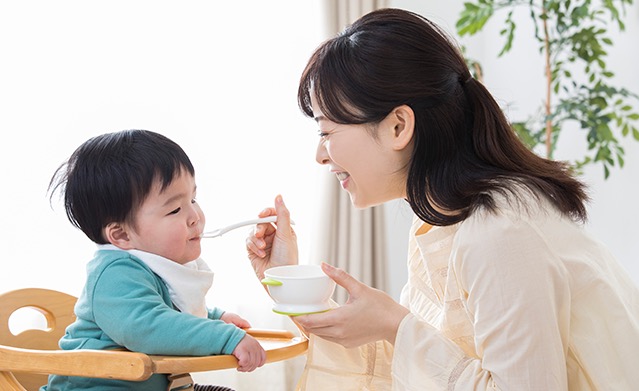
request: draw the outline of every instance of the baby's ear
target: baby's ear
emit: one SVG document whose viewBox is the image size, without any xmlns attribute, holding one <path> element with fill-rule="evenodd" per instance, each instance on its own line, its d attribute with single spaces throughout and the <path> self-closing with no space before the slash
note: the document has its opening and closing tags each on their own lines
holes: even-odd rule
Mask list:
<svg viewBox="0 0 639 391">
<path fill-rule="evenodd" d="M 128 234 L 127 229 L 123 224 L 114 222 L 108 224 L 104 229 L 104 236 L 107 241 L 121 249 L 127 250 L 129 249 L 133 249 L 133 245 Z"/>
</svg>

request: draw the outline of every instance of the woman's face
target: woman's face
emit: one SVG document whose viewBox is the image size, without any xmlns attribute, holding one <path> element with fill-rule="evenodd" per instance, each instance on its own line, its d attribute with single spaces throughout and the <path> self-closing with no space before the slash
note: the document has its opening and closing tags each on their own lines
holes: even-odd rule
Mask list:
<svg viewBox="0 0 639 391">
<path fill-rule="evenodd" d="M 335 174 L 341 185 L 349 194 L 353 205 L 358 208 L 364 208 L 377 205 L 393 199 L 406 197 L 407 166 L 410 156 L 410 148 L 402 148 L 398 150 L 395 126 L 396 119 L 392 113 L 373 129 L 377 136 L 373 136 L 370 125 L 350 125 L 338 124 L 327 119 L 319 108 L 316 100 L 311 93 L 311 100 L 315 119 L 319 126 L 320 139 L 317 150 L 316 157 L 317 162 L 328 166 L 331 173 Z"/>
</svg>

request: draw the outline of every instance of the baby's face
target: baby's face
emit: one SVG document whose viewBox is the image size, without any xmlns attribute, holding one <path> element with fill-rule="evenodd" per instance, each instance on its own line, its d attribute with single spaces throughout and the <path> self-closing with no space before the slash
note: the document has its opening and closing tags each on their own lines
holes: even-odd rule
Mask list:
<svg viewBox="0 0 639 391">
<path fill-rule="evenodd" d="M 133 248 L 162 256 L 180 264 L 192 261 L 199 257 L 201 252 L 200 237 L 205 224 L 205 217 L 196 200 L 196 186 L 194 177 L 184 171 L 169 184 L 162 192 L 159 180 L 155 180 L 151 191 L 134 216 L 135 226 L 128 229 L 129 238 Z"/>
</svg>

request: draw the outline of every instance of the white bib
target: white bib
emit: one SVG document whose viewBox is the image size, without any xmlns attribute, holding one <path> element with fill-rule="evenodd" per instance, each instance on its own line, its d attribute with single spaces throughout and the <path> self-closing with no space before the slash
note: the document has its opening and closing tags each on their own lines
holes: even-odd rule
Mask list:
<svg viewBox="0 0 639 391">
<path fill-rule="evenodd" d="M 213 282 L 214 274 L 210 269 L 204 260 L 200 258 L 182 265 L 164 257 L 154 254 L 139 250 L 123 250 L 113 245 L 109 244 L 107 245 L 98 245 L 99 249 L 125 251 L 139 259 L 145 264 L 166 283 L 172 302 L 180 311 L 204 318 L 208 317 L 208 312 L 206 304 L 205 297 Z"/>
</svg>

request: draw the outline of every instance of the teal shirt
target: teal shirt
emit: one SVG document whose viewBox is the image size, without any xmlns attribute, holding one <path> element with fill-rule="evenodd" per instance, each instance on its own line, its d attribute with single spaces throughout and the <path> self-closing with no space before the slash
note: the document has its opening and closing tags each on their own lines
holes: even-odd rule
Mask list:
<svg viewBox="0 0 639 391">
<path fill-rule="evenodd" d="M 124 348 L 133 351 L 149 354 L 201 356 L 223 354 L 231 354 L 245 334 L 244 330 L 220 320 L 223 311 L 216 308 L 208 310 L 208 319 L 180 312 L 173 307 L 166 284 L 140 260 L 127 252 L 115 250 L 99 250 L 87 266 L 87 281 L 75 307 L 76 321 L 69 326 L 60 342 L 60 347 L 65 350 L 90 349 L 107 350 Z M 166 375 L 154 375 L 144 382 L 134 382 L 51 375 L 47 386 L 42 386 L 41 391 L 103 390 L 165 390 L 167 386 Z"/>
</svg>

